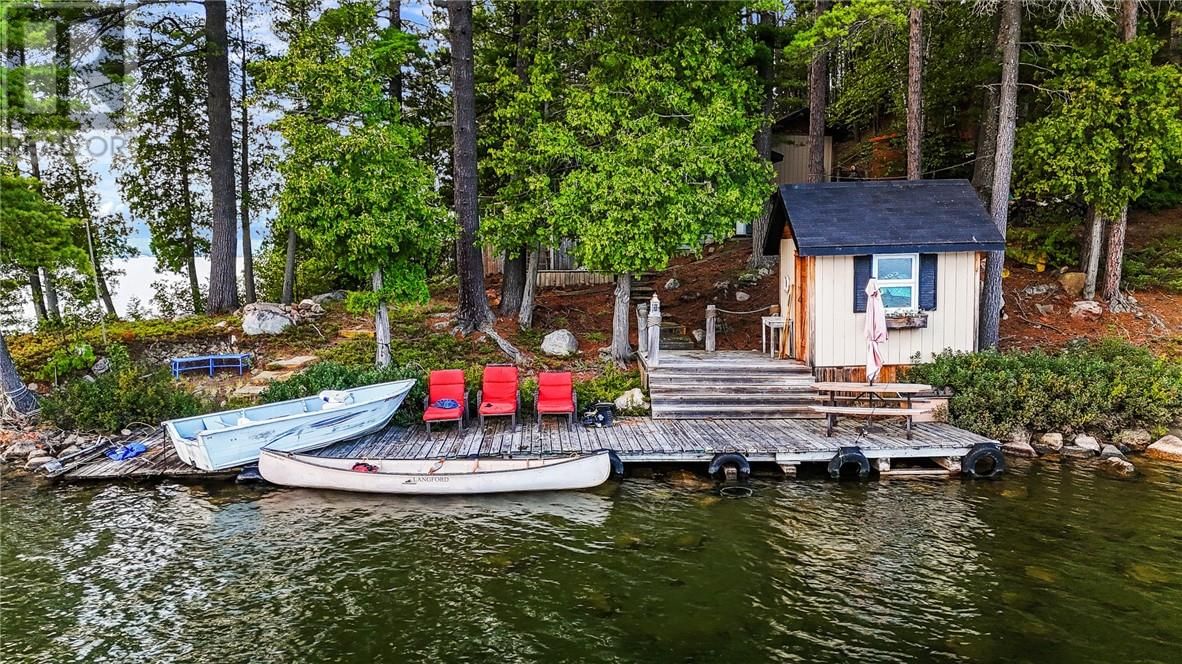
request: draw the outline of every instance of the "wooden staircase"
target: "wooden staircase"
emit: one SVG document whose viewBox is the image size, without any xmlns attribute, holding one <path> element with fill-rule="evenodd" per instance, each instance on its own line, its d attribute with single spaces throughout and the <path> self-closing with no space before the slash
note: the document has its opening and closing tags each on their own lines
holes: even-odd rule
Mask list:
<svg viewBox="0 0 1182 664">
<path fill-rule="evenodd" d="M 816 404 L 812 370 L 804 364 L 789 360 L 775 360 L 754 351 L 720 351 L 715 353 L 669 350 L 662 347 L 659 367 L 646 369 L 653 417 L 657 419 L 693 419 L 714 418 L 737 419 L 808 418 L 818 417 L 809 407 Z"/>
</svg>

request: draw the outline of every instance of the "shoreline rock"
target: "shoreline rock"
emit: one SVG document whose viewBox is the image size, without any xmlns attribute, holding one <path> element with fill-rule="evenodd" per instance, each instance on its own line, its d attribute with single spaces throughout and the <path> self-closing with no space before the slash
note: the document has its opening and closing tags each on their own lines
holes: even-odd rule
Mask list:
<svg viewBox="0 0 1182 664">
<path fill-rule="evenodd" d="M 1155 442 L 1147 446 L 1145 453 L 1148 457 L 1159 460 L 1182 463 L 1182 439 L 1173 435 L 1166 435 Z"/>
</svg>

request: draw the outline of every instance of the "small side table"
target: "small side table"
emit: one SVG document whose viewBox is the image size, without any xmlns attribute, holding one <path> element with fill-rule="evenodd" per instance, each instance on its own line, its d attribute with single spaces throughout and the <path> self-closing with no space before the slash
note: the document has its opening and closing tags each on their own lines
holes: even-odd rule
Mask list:
<svg viewBox="0 0 1182 664">
<path fill-rule="evenodd" d="M 761 352 L 768 352 L 768 341 L 771 342 L 770 352 L 773 357 L 775 356 L 778 348 L 778 336 L 782 336 L 785 325 L 785 320 L 783 316 L 765 316 L 761 318 Z"/>
</svg>

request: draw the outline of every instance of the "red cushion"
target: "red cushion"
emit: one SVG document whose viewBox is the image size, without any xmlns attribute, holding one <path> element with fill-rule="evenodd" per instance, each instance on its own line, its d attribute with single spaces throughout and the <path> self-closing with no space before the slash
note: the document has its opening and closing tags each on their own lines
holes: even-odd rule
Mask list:
<svg viewBox="0 0 1182 664">
<path fill-rule="evenodd" d="M 452 399 L 462 404 L 465 400 L 465 378 L 462 370 L 458 369 L 430 371 L 428 383 L 428 402 L 432 404 L 443 399 Z"/>
<path fill-rule="evenodd" d="M 547 401 L 558 400 L 569 402 L 571 396 L 573 379 L 571 372 L 540 372 L 538 376 L 538 396 L 540 401 Z"/>
<path fill-rule="evenodd" d="M 443 408 L 431 405 L 424 411 L 423 418 L 424 421 L 449 421 L 462 419 L 463 407 L 455 408 Z"/>
<path fill-rule="evenodd" d="M 482 406 L 487 403 L 508 404 L 513 407 L 507 412 L 514 412 L 518 394 L 518 369 L 513 366 L 492 365 L 485 368 L 482 386 Z"/>
<path fill-rule="evenodd" d="M 539 413 L 562 414 L 571 413 L 575 411 L 574 405 L 571 400 L 569 392 L 565 399 L 539 399 L 537 409 Z"/>
<path fill-rule="evenodd" d="M 508 415 L 513 414 L 516 410 L 516 402 L 486 402 L 480 403 L 479 414 L 484 415 Z"/>
</svg>

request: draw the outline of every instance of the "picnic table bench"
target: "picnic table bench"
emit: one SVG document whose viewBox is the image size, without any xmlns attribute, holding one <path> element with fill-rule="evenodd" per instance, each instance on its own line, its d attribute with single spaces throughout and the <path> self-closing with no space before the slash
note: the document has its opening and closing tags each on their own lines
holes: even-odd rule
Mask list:
<svg viewBox="0 0 1182 664">
<path fill-rule="evenodd" d="M 182 357 L 170 359 L 171 371 L 174 378 L 179 378 L 180 374 L 187 371 L 199 370 L 208 371 L 211 378 L 217 369 L 227 368 L 232 369 L 237 369 L 241 376 L 245 369 L 250 366 L 251 353 L 232 353 Z"/>
<path fill-rule="evenodd" d="M 922 384 L 902 383 L 880 383 L 876 384 L 835 382 L 819 382 L 812 385 L 813 390 L 826 394 L 827 404 L 810 406 L 813 411 L 826 416 L 827 422 L 827 436 L 832 436 L 838 416 L 864 416 L 871 420 L 876 417 L 903 417 L 906 421 L 906 437 L 910 440 L 912 436 L 913 416 L 926 414 L 927 409 L 912 407 L 912 396 L 932 390 L 931 386 Z M 838 401 L 860 401 L 865 400 L 868 405 L 838 405 Z M 897 395 L 891 397 L 885 395 Z"/>
</svg>

